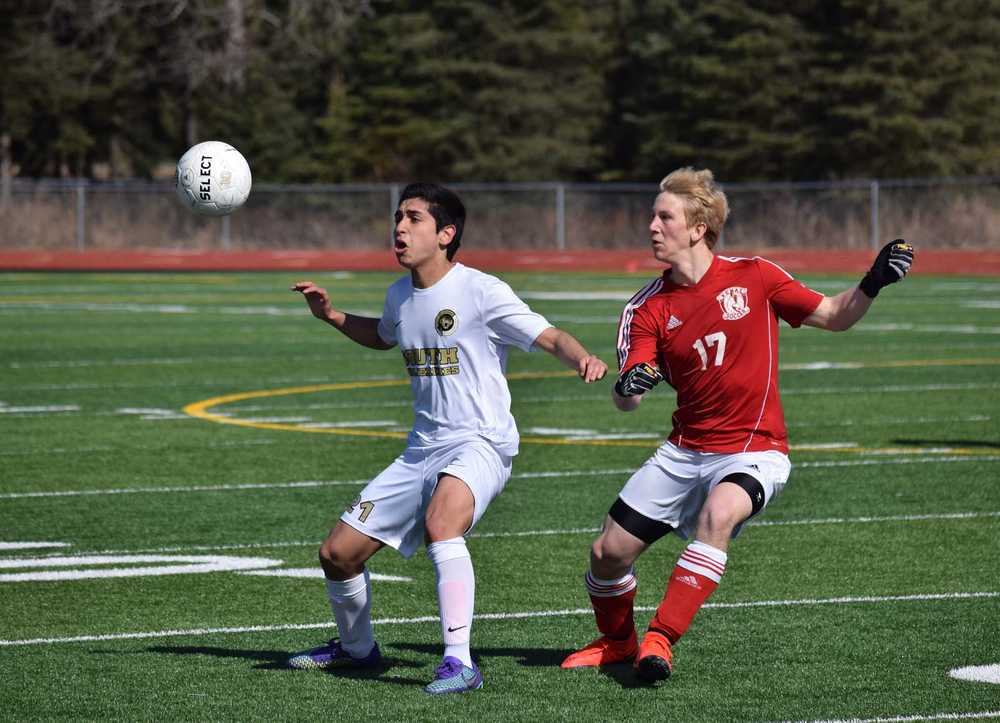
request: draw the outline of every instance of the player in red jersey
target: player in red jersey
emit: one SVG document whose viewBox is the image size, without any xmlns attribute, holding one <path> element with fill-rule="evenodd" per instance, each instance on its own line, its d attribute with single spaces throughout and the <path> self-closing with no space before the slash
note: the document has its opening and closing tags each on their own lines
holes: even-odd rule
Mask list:
<svg viewBox="0 0 1000 723">
<path fill-rule="evenodd" d="M 654 258 L 669 265 L 662 275 L 639 291 L 624 308 L 618 332 L 619 379 L 613 391 L 613 403 L 622 412 L 637 409 L 645 394 L 664 378 L 678 392 L 672 431 L 667 441 L 628 480 L 608 513 L 602 532 L 592 546 L 590 568 L 585 578 L 601 637 L 563 660 L 564 669 L 634 660 L 638 675 L 649 683 L 665 679 L 672 673 L 672 649 L 724 574 L 730 539 L 783 489 L 790 470 L 786 430 L 778 390 L 778 320 L 836 331 L 847 330 L 865 314 L 880 289 L 905 277 L 913 258 L 913 248 L 901 239 L 885 245 L 859 285 L 830 298 L 805 287 L 777 265 L 762 258 L 730 258 L 712 253 L 728 214 L 728 203 L 710 171 L 682 168 L 662 180 L 649 228 Z M 636 587 L 633 563 L 652 543 L 671 531 L 692 542 L 683 551 L 670 577 L 665 593 L 639 645 L 632 613 Z"/>
</svg>

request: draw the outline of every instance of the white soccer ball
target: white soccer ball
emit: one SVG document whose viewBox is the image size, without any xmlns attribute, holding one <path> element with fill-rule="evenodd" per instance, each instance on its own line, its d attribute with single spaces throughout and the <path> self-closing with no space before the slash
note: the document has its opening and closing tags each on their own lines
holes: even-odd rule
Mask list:
<svg viewBox="0 0 1000 723">
<path fill-rule="evenodd" d="M 250 193 L 252 182 L 250 167 L 243 155 L 235 147 L 220 141 L 206 141 L 192 146 L 179 160 L 176 167 L 175 190 L 184 205 L 200 215 L 213 216 L 222 216 L 233 212 L 244 204 Z"/>
</svg>

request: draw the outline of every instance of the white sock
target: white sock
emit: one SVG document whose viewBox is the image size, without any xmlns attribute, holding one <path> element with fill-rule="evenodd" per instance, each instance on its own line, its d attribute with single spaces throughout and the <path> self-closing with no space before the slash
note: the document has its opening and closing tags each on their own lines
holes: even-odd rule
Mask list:
<svg viewBox="0 0 1000 723">
<path fill-rule="evenodd" d="M 341 645 L 352 657 L 359 658 L 367 656 L 375 645 L 372 628 L 370 612 L 371 608 L 371 589 L 369 572 L 366 567 L 362 573 L 353 578 L 342 581 L 326 580 L 327 595 L 337 624 Z"/>
<path fill-rule="evenodd" d="M 463 536 L 432 543 L 427 547 L 427 553 L 437 572 L 437 586 L 442 632 L 445 647 L 444 656 L 452 656 L 462 661 L 464 665 L 471 667 L 470 637 L 474 605 L 475 581 L 472 563 Z"/>
</svg>

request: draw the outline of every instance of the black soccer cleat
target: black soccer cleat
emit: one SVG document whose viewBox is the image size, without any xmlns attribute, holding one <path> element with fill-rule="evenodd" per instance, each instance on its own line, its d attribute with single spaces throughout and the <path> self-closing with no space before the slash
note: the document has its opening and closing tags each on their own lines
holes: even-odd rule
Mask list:
<svg viewBox="0 0 1000 723">
<path fill-rule="evenodd" d="M 634 667 L 639 677 L 648 683 L 655 683 L 668 679 L 672 671 L 672 653 L 671 646 L 666 636 L 657 631 L 649 630 L 645 635 L 640 646 Z"/>
<path fill-rule="evenodd" d="M 640 678 L 649 683 L 656 683 L 668 679 L 671 674 L 671 667 L 669 662 L 665 659 L 655 655 L 651 655 L 638 661 L 635 667 Z"/>
</svg>

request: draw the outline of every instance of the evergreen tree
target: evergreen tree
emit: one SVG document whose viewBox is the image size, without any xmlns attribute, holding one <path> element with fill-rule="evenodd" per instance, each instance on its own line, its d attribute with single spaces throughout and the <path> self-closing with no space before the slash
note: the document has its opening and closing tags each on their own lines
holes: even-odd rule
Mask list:
<svg viewBox="0 0 1000 723">
<path fill-rule="evenodd" d="M 875 4 L 858 0 L 841 0 L 822 4 L 812 22 L 829 28 L 821 37 L 817 79 L 822 105 L 814 109 L 825 131 L 817 157 L 837 175 L 893 177 L 946 174 L 953 171 L 948 150 L 961 140 L 961 125 L 954 119 L 942 116 L 927 101 L 940 92 L 944 79 L 940 73 L 937 11 L 928 0 L 883 0 Z"/>
<path fill-rule="evenodd" d="M 801 111 L 801 99 L 810 62 L 809 35 L 794 16 L 783 10 L 780 3 L 758 1 L 739 3 L 722 0 L 655 0 L 635 3 L 634 29 L 627 43 L 635 80 L 622 104 L 639 138 L 635 158 L 624 163 L 640 178 L 657 179 L 667 171 L 682 165 L 709 166 L 720 176 L 733 179 L 794 178 L 797 163 L 812 152 L 812 144 Z"/>
<path fill-rule="evenodd" d="M 250 156 L 256 178 L 277 181 L 351 181 L 432 178 L 449 181 L 588 180 L 657 180 L 668 170 L 684 164 L 707 165 L 728 181 L 1000 173 L 1000 3 L 990 0 L 806 0 L 792 4 L 769 0 L 600 0 L 590 5 L 561 0 L 199 0 L 0 0 L 0 124 L 20 175 L 150 176 L 162 171 L 191 143 L 213 137 L 231 142 Z"/>
<path fill-rule="evenodd" d="M 583 177 L 591 173 L 599 153 L 594 141 L 604 110 L 600 65 L 602 44 L 594 13 L 560 0 L 490 4 L 464 0 L 432 2 L 375 2 L 376 19 L 360 31 L 348 72 L 349 96 L 357 100 L 351 127 L 357 130 L 357 138 L 330 139 L 332 144 L 355 144 L 374 179 L 428 178 L 496 181 Z M 447 16 L 447 25 L 437 18 Z"/>
</svg>

